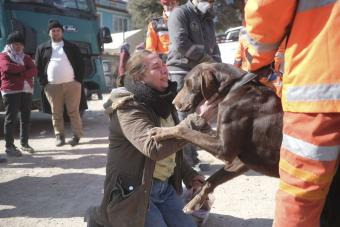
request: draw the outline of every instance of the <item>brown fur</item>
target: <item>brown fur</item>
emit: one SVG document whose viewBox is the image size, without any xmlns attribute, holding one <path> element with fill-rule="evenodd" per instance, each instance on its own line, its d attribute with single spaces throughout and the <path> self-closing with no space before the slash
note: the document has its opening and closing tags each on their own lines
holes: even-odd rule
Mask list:
<svg viewBox="0 0 340 227">
<path fill-rule="evenodd" d="M 185 127 L 180 124 L 174 127 L 168 128 L 157 128 L 152 133 L 156 140 L 162 140 L 172 138 L 176 138 L 183 139 L 207 151 L 220 159 L 225 161 L 225 167 L 220 169 L 209 178 L 199 194 L 183 208 L 188 213 L 199 208 L 208 197 L 215 187 L 251 169 L 269 176 L 278 177 L 278 173 L 279 153 L 282 140 L 282 124 L 283 114 L 280 100 L 271 89 L 253 81 L 229 92 L 230 88 L 246 73 L 230 65 L 219 63 L 212 64 L 201 64 L 196 67 L 186 76 L 184 86 L 173 101 L 178 110 L 183 111 L 187 111 L 196 107 L 203 99 L 207 99 L 217 92 L 224 99 L 219 103 L 217 118 L 217 130 L 210 133 L 202 133 Z"/>
</svg>

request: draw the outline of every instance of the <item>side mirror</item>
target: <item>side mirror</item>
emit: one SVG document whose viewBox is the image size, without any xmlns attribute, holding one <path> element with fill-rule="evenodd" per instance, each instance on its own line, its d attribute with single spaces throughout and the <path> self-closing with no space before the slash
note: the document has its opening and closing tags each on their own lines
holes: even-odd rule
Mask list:
<svg viewBox="0 0 340 227">
<path fill-rule="evenodd" d="M 100 40 L 101 44 L 106 43 L 110 43 L 112 42 L 112 38 L 111 36 L 110 29 L 107 27 L 102 27 L 100 30 Z"/>
</svg>

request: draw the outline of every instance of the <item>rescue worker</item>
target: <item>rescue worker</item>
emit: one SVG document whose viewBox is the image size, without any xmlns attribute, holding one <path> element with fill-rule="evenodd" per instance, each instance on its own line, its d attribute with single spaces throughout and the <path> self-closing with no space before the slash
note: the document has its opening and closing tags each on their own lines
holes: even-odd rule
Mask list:
<svg viewBox="0 0 340 227">
<path fill-rule="evenodd" d="M 168 24 L 168 19 L 172 10 L 177 6 L 177 0 L 160 0 L 160 2 L 163 8 L 163 13 L 161 17 L 154 18 L 148 25 L 147 31 L 146 46 L 146 50 L 157 53 L 161 58 L 164 62 L 166 61 L 169 49 L 169 44 L 170 44 L 169 40 L 168 27 L 167 22 Z"/>
<path fill-rule="evenodd" d="M 273 227 L 320 227 L 320 215 L 331 183 L 339 163 L 340 137 L 340 72 L 339 68 L 340 38 L 339 28 L 340 20 L 340 0 L 318 0 L 312 1 L 298 0 L 250 0 L 245 7 L 245 16 L 247 33 L 249 62 L 251 71 L 262 69 L 272 62 L 280 43 L 286 35 L 288 40 L 285 52 L 285 66 L 283 79 L 282 102 L 284 111 L 283 128 L 283 139 L 280 156 L 280 182 L 276 197 L 276 206 Z"/>
</svg>

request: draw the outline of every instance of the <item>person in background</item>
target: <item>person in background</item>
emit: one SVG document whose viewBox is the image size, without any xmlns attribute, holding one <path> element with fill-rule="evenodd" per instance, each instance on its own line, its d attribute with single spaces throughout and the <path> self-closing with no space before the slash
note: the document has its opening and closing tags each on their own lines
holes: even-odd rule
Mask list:
<svg viewBox="0 0 340 227">
<path fill-rule="evenodd" d="M 247 51 L 250 71 L 255 73 L 271 64 L 283 38 L 287 36 L 287 44 L 285 52 L 285 65 L 282 92 L 282 103 L 284 112 L 283 123 L 283 139 L 281 148 L 279 168 L 280 174 L 280 182 L 276 197 L 276 206 L 273 227 L 320 227 L 320 216 L 330 185 L 339 165 L 340 141 L 340 73 L 339 69 L 340 35 L 338 31 L 340 22 L 340 1 L 320 1 L 252 0 L 247 2 L 245 10 L 246 29 L 249 47 Z"/>
<path fill-rule="evenodd" d="M 129 49 L 130 51 L 130 45 L 126 42 L 124 42 L 124 43 L 121 47 L 119 59 L 118 76 L 116 83 L 117 83 L 117 87 L 125 86 L 124 85 L 124 80 L 126 68 L 126 64 L 129 58 L 130 58 L 130 54 Z"/>
<path fill-rule="evenodd" d="M 25 38 L 20 32 L 14 31 L 8 35 L 6 45 L 0 56 L 1 89 L 1 93 L 3 97 L 5 108 L 4 135 L 6 143 L 6 147 L 5 151 L 8 156 L 13 156 L 18 157 L 22 155 L 21 151 L 24 152 L 35 153 L 34 149 L 29 145 L 28 141 L 29 137 L 30 121 L 33 87 L 33 79 L 37 74 L 37 70 L 30 56 L 25 54 L 24 51 Z M 20 148 L 18 149 L 14 144 L 14 133 L 15 123 L 18 113 L 20 111 Z"/>
<path fill-rule="evenodd" d="M 221 58 L 219 48 L 216 41 L 213 19 L 214 16 L 213 7 L 214 0 L 189 0 L 186 4 L 176 7 L 172 12 L 168 22 L 169 35 L 171 43 L 168 58 L 166 63 L 168 67 L 171 80 L 177 82 L 177 90 L 182 89 L 184 82 L 184 78 L 189 71 L 197 65 L 203 62 L 221 62 Z M 190 165 L 196 165 L 199 161 L 197 157 L 198 156 L 195 146 L 191 145 L 186 146 L 184 154 Z M 190 113 L 178 112 L 179 119 L 182 120 Z"/>
<path fill-rule="evenodd" d="M 170 42 L 169 40 L 168 27 L 167 22 L 168 24 L 168 19 L 172 11 L 177 5 L 177 0 L 160 0 L 160 2 L 163 8 L 163 13 L 161 17 L 154 18 L 148 25 L 147 32 L 146 43 L 146 47 L 145 49 L 158 54 L 163 61 L 164 62 L 166 62 L 168 54 Z"/>
<path fill-rule="evenodd" d="M 182 180 L 187 188 L 193 188 L 196 192 L 204 182 L 204 178 L 191 168 L 183 158 L 182 148 L 187 143 L 182 140 L 173 139 L 157 142 L 152 138 L 150 131 L 156 127 L 171 127 L 178 123 L 175 109 L 172 102 L 176 94 L 176 84 L 168 80 L 168 73 L 167 68 L 158 55 L 146 50 L 134 53 L 128 62 L 125 86 L 113 90 L 111 94 L 110 131 L 109 140 L 110 140 L 104 187 L 104 195 L 100 206 L 90 208 L 87 213 L 86 218 L 89 227 L 98 227 L 102 226 L 113 227 L 166 227 L 170 226 L 187 227 L 192 227 L 196 226 L 191 215 L 184 214 L 182 210 L 184 205 L 179 196 L 182 192 Z M 187 118 L 181 123 L 200 131 L 211 130 L 206 121 L 216 105 L 207 105 L 201 109 L 200 115 L 194 114 Z"/>
<path fill-rule="evenodd" d="M 81 55 L 79 47 L 72 43 L 64 39 L 64 30 L 62 24 L 55 20 L 50 20 L 48 24 L 48 32 L 51 40 L 40 45 L 37 49 L 35 59 L 36 64 L 39 71 L 38 76 L 40 84 L 46 96 L 51 107 L 53 126 L 56 138 L 56 146 L 62 146 L 65 144 L 64 121 L 64 105 L 66 106 L 68 117 L 69 115 L 71 126 L 72 126 L 73 136 L 68 143 L 72 146 L 79 144 L 79 141 L 83 133 L 82 121 L 79 110 L 81 96 L 82 82 L 84 74 L 84 66 L 83 59 Z"/>
</svg>

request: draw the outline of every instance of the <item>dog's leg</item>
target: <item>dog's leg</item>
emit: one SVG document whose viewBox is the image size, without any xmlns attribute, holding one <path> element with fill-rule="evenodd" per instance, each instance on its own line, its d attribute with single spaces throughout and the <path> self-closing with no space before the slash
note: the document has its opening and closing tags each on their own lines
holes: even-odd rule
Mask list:
<svg viewBox="0 0 340 227">
<path fill-rule="evenodd" d="M 218 136 L 202 133 L 198 131 L 178 125 L 173 127 L 154 128 L 150 133 L 153 139 L 157 141 L 161 141 L 174 138 L 186 140 L 188 142 L 200 147 L 201 148 L 210 152 L 214 155 L 218 153 L 217 150 L 219 150 L 221 146 L 219 143 L 219 139 Z"/>
<path fill-rule="evenodd" d="M 199 210 L 209 198 L 208 195 L 213 192 L 213 191 L 217 186 L 230 180 L 242 174 L 248 170 L 248 168 L 237 158 L 235 158 L 232 163 L 226 164 L 224 167 L 220 169 L 211 176 L 209 177 L 199 193 L 182 209 L 186 213 L 191 213 L 195 211 L 195 210 Z"/>
</svg>

